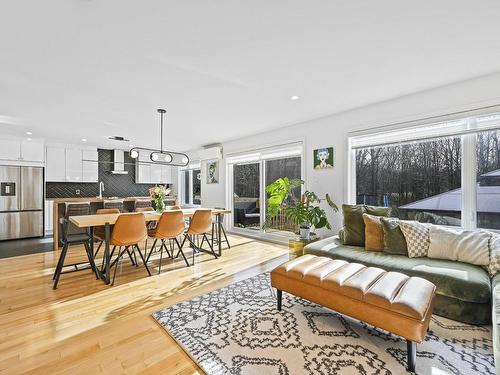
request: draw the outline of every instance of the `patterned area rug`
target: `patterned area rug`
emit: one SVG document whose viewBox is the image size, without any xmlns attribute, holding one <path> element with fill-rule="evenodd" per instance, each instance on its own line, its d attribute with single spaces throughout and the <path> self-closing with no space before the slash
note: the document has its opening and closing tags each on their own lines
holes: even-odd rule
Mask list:
<svg viewBox="0 0 500 375">
<path fill-rule="evenodd" d="M 297 297 L 283 293 L 283 310 L 279 313 L 276 308 L 275 292 L 270 285 L 269 274 L 262 274 L 210 293 L 156 312 L 153 316 L 187 352 L 207 374 L 274 374 L 278 375 L 293 374 L 406 374 L 406 341 L 376 328 L 346 317 Z M 464 324 L 434 316 L 425 342 L 417 346 L 417 374 L 441 375 L 446 374 L 495 374 L 490 327 L 479 327 Z"/>
</svg>

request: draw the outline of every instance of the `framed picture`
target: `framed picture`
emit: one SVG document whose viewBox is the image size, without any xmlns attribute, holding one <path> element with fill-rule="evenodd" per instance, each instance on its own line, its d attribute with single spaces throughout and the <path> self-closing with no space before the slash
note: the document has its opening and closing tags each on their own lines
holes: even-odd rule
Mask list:
<svg viewBox="0 0 500 375">
<path fill-rule="evenodd" d="M 322 170 L 329 169 L 333 168 L 334 164 L 334 147 L 324 147 L 326 148 L 321 148 L 313 150 L 313 166 L 315 170 Z"/>
<path fill-rule="evenodd" d="M 218 184 L 219 182 L 219 161 L 209 161 L 211 162 L 207 162 L 206 166 L 207 180 L 206 184 Z"/>
</svg>

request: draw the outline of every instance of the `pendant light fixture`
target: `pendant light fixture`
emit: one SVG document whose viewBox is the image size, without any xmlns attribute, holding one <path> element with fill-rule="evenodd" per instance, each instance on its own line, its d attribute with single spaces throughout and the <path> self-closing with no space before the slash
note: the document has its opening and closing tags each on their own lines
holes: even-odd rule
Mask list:
<svg viewBox="0 0 500 375">
<path fill-rule="evenodd" d="M 138 158 L 140 153 L 149 154 L 149 161 L 140 160 L 140 163 L 151 164 L 155 164 L 175 166 L 181 166 L 183 167 L 189 165 L 189 158 L 186 154 L 165 150 L 163 148 L 164 115 L 166 114 L 166 109 L 157 109 L 157 111 L 160 115 L 160 149 L 150 149 L 146 148 L 134 147 L 130 150 L 130 156 L 135 159 Z"/>
</svg>

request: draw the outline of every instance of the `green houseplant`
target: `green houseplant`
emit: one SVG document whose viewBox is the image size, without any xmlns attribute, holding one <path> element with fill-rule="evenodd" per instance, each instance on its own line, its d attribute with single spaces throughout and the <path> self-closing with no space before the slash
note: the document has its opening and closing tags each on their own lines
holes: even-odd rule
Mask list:
<svg viewBox="0 0 500 375">
<path fill-rule="evenodd" d="M 324 198 L 318 197 L 314 192 L 306 191 L 299 197 L 297 197 L 297 188 L 303 185 L 305 181 L 298 179 L 289 179 L 286 177 L 278 179 L 266 187 L 266 191 L 268 194 L 266 216 L 266 221 L 264 225 L 264 229 L 270 228 L 272 224 L 272 219 L 276 217 L 283 212 L 287 218 L 299 226 L 300 236 L 301 239 L 309 239 L 312 228 L 318 229 L 323 228 L 332 229 L 328 220 L 326 211 L 320 205 L 324 200 L 334 212 L 338 212 L 338 208 L 327 193 Z"/>
</svg>

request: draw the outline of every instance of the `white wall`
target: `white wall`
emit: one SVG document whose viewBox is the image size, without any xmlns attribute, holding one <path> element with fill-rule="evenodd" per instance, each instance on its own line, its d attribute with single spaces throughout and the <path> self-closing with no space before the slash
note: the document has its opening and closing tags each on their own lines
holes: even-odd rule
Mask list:
<svg viewBox="0 0 500 375">
<path fill-rule="evenodd" d="M 305 141 L 305 174 L 306 188 L 322 195 L 329 192 L 335 202 L 340 205 L 346 201 L 348 195 L 347 188 L 347 137 L 350 132 L 391 124 L 397 122 L 412 120 L 491 105 L 500 105 L 500 73 L 498 73 L 410 95 L 318 119 L 313 120 L 228 142 L 223 143 L 224 155 L 252 148 L 259 148 L 269 144 L 300 140 Z M 208 207 L 219 207 L 226 206 L 226 178 L 225 159 L 220 164 L 220 184 L 206 185 L 205 162 L 202 166 L 202 205 Z M 312 153 L 314 149 L 332 145 L 335 149 L 335 166 L 333 170 L 319 171 L 312 169 Z M 341 214 L 331 215 L 331 222 L 334 226 L 333 232 L 337 232 L 341 225 Z M 189 154 L 195 158 L 196 152 L 194 151 Z"/>
</svg>

